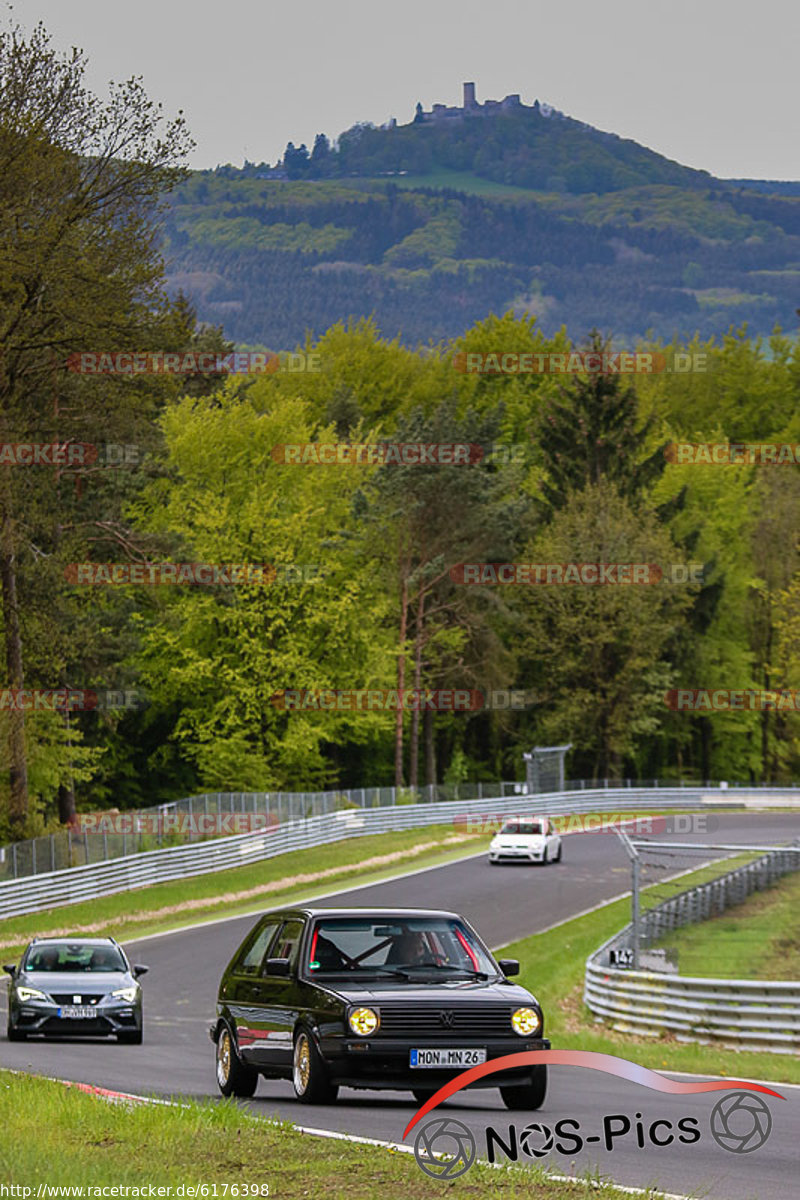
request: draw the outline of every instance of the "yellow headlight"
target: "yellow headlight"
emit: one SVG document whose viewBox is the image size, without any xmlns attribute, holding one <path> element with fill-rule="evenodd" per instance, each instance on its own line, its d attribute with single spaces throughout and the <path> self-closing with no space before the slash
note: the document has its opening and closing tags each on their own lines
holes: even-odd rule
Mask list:
<svg viewBox="0 0 800 1200">
<path fill-rule="evenodd" d="M 379 1018 L 377 1013 L 373 1010 L 367 1007 L 362 1007 L 356 1009 L 351 1012 L 348 1019 L 351 1028 L 353 1032 L 361 1036 L 368 1036 L 375 1032 L 379 1025 Z"/>
<path fill-rule="evenodd" d="M 521 1036 L 528 1036 L 534 1034 L 540 1028 L 541 1022 L 539 1014 L 533 1008 L 525 1007 L 517 1010 L 513 1013 L 511 1019 L 514 1030 Z"/>
</svg>

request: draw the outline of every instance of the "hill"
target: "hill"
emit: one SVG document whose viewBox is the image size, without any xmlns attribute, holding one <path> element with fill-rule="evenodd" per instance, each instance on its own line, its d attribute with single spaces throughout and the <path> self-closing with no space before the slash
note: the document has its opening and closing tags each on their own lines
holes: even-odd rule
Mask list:
<svg viewBox="0 0 800 1200">
<path fill-rule="evenodd" d="M 564 324 L 578 338 L 595 324 L 628 341 L 650 332 L 663 337 L 719 334 L 746 321 L 754 334 L 795 328 L 800 294 L 800 200 L 789 185 L 771 186 L 768 181 L 723 181 L 675 163 L 646 148 L 564 117 L 525 110 L 476 119 L 445 119 L 383 129 L 361 126 L 342 134 L 334 151 L 320 134 L 311 153 L 289 146 L 280 169 L 252 165 L 194 173 L 173 195 L 164 230 L 171 285 L 188 293 L 203 319 L 220 324 L 235 342 L 285 349 L 345 318 L 374 315 L 382 331 L 411 345 L 453 337 L 491 311 L 533 312 L 548 334 Z"/>
</svg>

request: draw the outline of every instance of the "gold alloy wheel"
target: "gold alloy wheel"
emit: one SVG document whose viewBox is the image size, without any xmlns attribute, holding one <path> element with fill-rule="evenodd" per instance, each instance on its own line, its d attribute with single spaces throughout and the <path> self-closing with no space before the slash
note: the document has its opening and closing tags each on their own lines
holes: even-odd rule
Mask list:
<svg viewBox="0 0 800 1200">
<path fill-rule="evenodd" d="M 224 1087 L 229 1082 L 231 1070 L 231 1064 L 232 1046 L 230 1033 L 226 1027 L 220 1035 L 217 1048 L 217 1076 L 220 1087 Z"/>
<path fill-rule="evenodd" d="M 293 1068 L 293 1079 L 295 1090 L 298 1095 L 304 1095 L 308 1088 L 310 1079 L 310 1048 L 307 1034 L 301 1032 L 295 1044 Z"/>
</svg>

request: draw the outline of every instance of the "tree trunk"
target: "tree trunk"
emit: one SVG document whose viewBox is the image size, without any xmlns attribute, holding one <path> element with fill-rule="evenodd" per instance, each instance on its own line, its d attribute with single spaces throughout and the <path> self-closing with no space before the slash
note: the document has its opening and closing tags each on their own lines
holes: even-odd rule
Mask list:
<svg viewBox="0 0 800 1200">
<path fill-rule="evenodd" d="M 403 722 L 404 718 L 403 693 L 405 686 L 405 645 L 407 630 L 408 602 L 408 588 L 406 562 L 401 560 L 399 644 L 397 671 L 398 704 L 396 716 L 395 737 L 395 788 L 403 788 Z"/>
<path fill-rule="evenodd" d="M 415 645 L 414 686 L 418 698 L 421 688 L 422 666 L 422 650 L 424 630 L 424 610 L 425 598 L 424 585 L 420 583 L 419 595 L 415 626 Z M 410 787 L 416 791 L 418 784 L 419 738 L 419 709 L 416 705 L 412 710 L 410 738 L 410 760 L 409 779 Z"/>
<path fill-rule="evenodd" d="M 73 777 L 70 769 L 69 782 L 60 785 L 58 791 L 58 800 L 59 820 L 64 825 L 72 824 L 76 815 L 76 802 Z M 62 714 L 67 733 L 67 740 L 71 752 L 71 735 L 69 710 L 67 706 Z"/>
<path fill-rule="evenodd" d="M 432 787 L 437 783 L 434 731 L 434 711 L 427 708 L 424 711 L 423 722 L 425 753 L 425 781 L 427 786 Z"/>
<path fill-rule="evenodd" d="M 5 639 L 5 652 L 8 687 L 14 691 L 22 689 L 24 680 L 22 642 L 20 630 L 16 582 L 16 564 L 13 527 L 10 510 L 10 465 L 5 465 L 6 483 L 0 526 L 0 591 L 2 599 Z M 12 832 L 16 835 L 22 834 L 28 813 L 28 782 L 25 737 L 25 723 L 24 710 L 13 703 L 9 706 L 8 738 L 10 800 L 9 815 Z"/>
</svg>

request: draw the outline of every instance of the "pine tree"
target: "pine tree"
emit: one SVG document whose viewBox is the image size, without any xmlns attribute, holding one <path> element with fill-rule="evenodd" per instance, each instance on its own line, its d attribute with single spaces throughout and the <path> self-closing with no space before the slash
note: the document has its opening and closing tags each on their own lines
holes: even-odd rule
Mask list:
<svg viewBox="0 0 800 1200">
<path fill-rule="evenodd" d="M 538 432 L 538 440 L 546 473 L 542 488 L 545 505 L 551 513 L 564 507 L 570 494 L 605 481 L 613 482 L 621 496 L 630 501 L 655 482 L 667 465 L 663 446 L 647 455 L 654 417 L 639 424 L 636 390 L 619 375 L 600 371 L 576 376 L 570 387 L 560 387 L 560 398 L 553 401 L 544 412 Z M 610 342 L 595 329 L 591 331 L 586 353 L 596 355 L 610 354 Z"/>
</svg>

